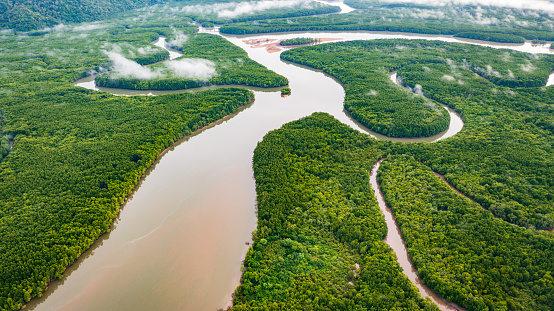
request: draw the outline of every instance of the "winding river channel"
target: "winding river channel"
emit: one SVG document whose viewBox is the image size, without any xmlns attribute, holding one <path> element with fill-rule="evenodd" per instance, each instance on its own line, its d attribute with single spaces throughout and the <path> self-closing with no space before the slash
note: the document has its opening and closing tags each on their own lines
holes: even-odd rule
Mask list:
<svg viewBox="0 0 554 311">
<path fill-rule="evenodd" d="M 42 297 L 32 300 L 27 306 L 28 310 L 181 310 L 213 311 L 230 305 L 232 292 L 239 283 L 241 273 L 240 268 L 256 225 L 256 195 L 251 162 L 254 148 L 267 132 L 278 128 L 288 122 L 302 118 L 316 112 L 326 112 L 355 129 L 369 134 L 379 139 L 390 139 L 368 130 L 351 119 L 343 110 L 344 90 L 336 80 L 320 72 L 281 61 L 278 52 L 270 53 L 265 46 L 252 47 L 252 40 L 278 40 L 300 36 L 333 39 L 329 41 L 393 38 L 424 39 L 471 43 L 534 53 L 549 53 L 546 46 L 486 44 L 447 37 L 389 33 L 355 32 L 303 32 L 246 36 L 225 36 L 229 41 L 246 50 L 251 58 L 289 79 L 292 95 L 283 99 L 277 90 L 253 89 L 256 101 L 233 115 L 212 125 L 177 143 L 150 168 L 122 209 L 110 232 L 104 235 L 65 272 L 63 278 L 52 283 Z M 393 248 L 404 271 L 425 296 L 429 296 L 444 310 L 455 309 L 420 283 L 410 261 L 392 214 L 386 208 L 381 198 L 380 203 L 386 218 L 389 232 L 386 242 Z M 434 142 L 454 135 L 462 129 L 463 123 L 456 113 L 449 109 L 452 121 L 449 130 L 436 136 L 423 139 L 394 139 L 403 142 L 424 141 Z M 167 92 L 142 92 L 103 89 L 99 90 L 121 95 L 159 95 Z M 96 89 L 92 78 L 77 81 L 75 85 Z M 371 179 L 378 198 L 381 197 L 373 172 Z M 163 46 L 163 37 L 156 45 Z"/>
</svg>

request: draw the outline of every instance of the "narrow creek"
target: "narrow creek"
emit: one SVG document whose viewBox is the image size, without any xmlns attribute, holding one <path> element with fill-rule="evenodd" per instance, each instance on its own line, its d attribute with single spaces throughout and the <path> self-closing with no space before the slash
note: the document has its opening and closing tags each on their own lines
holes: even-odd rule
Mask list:
<svg viewBox="0 0 554 311">
<path fill-rule="evenodd" d="M 110 233 L 104 235 L 67 270 L 61 280 L 54 281 L 41 298 L 33 299 L 26 307 L 31 310 L 215 310 L 229 306 L 232 293 L 239 282 L 241 273 L 240 268 L 256 225 L 256 197 L 251 160 L 254 148 L 266 133 L 290 122 L 320 111 L 329 113 L 343 123 L 379 139 L 390 139 L 365 129 L 346 115 L 343 108 L 344 90 L 336 80 L 320 72 L 280 61 L 278 52 L 270 53 L 263 47 L 253 48 L 245 39 L 278 40 L 303 36 L 344 40 L 395 38 L 441 40 L 451 42 L 460 42 L 456 38 L 392 33 L 349 32 L 304 32 L 247 36 L 225 36 L 229 41 L 246 50 L 252 59 L 289 79 L 292 95 L 283 99 L 278 92 L 253 89 L 256 100 L 240 112 L 175 145 L 149 169 L 115 221 Z M 395 251 L 404 270 L 424 296 L 434 297 L 421 289 L 406 251 L 392 246 L 403 243 L 393 218 L 386 221 L 390 231 L 386 241 Z M 435 137 L 420 139 L 395 139 L 399 141 L 436 141 L 455 135 L 464 126 L 460 118 L 450 110 L 452 120 L 460 120 L 451 122 L 451 128 Z M 164 93 L 121 90 L 99 89 L 119 95 L 156 95 Z M 92 81 L 77 81 L 76 85 L 98 90 Z M 524 46 L 494 45 L 502 48 L 529 49 Z M 539 49 L 533 49 L 534 53 L 544 53 Z"/>
<path fill-rule="evenodd" d="M 384 215 L 385 221 L 387 225 L 388 231 L 385 241 L 396 254 L 399 264 L 402 268 L 404 273 L 408 278 L 418 289 L 423 298 L 429 297 L 441 310 L 465 310 L 464 308 L 460 307 L 453 303 L 448 301 L 441 297 L 431 289 L 421 282 L 409 256 L 399 227 L 396 222 L 395 217 L 392 211 L 386 204 L 377 179 L 377 173 L 381 164 L 384 159 L 380 159 L 374 166 L 370 175 L 370 183 L 378 202 L 380 208 Z"/>
</svg>

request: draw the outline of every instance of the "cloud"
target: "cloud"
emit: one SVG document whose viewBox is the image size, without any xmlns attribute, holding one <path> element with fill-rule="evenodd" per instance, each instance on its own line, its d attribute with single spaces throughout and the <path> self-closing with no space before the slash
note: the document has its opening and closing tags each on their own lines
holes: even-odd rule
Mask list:
<svg viewBox="0 0 554 311">
<path fill-rule="evenodd" d="M 175 38 L 166 43 L 171 47 L 181 48 L 183 45 L 188 39 L 188 37 L 182 32 L 175 29 L 173 29 L 173 31 Z"/>
<path fill-rule="evenodd" d="M 203 59 L 193 59 L 189 58 L 187 59 L 183 59 L 171 61 L 164 63 L 167 68 L 176 76 L 184 78 L 198 80 L 207 81 L 218 74 L 215 69 L 215 64 L 209 60 Z"/>
<path fill-rule="evenodd" d="M 113 78 L 125 78 L 148 79 L 171 77 L 177 77 L 196 80 L 207 81 L 218 74 L 214 63 L 208 60 L 189 58 L 164 62 L 164 67 L 146 67 L 126 58 L 117 52 L 111 51 L 103 51 L 109 57 L 112 62 Z"/>
<path fill-rule="evenodd" d="M 99 29 L 106 27 L 105 25 L 99 24 L 84 24 L 86 25 L 77 26 L 73 27 L 73 31 L 87 31 Z"/>
<path fill-rule="evenodd" d="M 500 73 L 497 71 L 493 70 L 492 66 L 488 65 L 485 67 L 487 68 L 486 71 L 487 75 L 493 75 L 499 77 L 501 77 Z"/>
<path fill-rule="evenodd" d="M 140 79 L 151 79 L 156 78 L 162 76 L 160 70 L 154 70 L 148 67 L 144 67 L 137 63 L 133 61 L 126 58 L 120 54 L 116 52 L 109 52 L 105 51 L 104 53 L 109 57 L 112 62 L 112 68 L 114 72 L 114 77 L 118 78 L 121 77 L 130 77 Z"/>
<path fill-rule="evenodd" d="M 418 84 L 417 84 L 413 90 L 414 93 L 421 96 L 424 96 L 424 94 L 422 90 L 422 86 Z"/>
<path fill-rule="evenodd" d="M 520 64 L 521 69 L 526 72 L 530 72 L 534 71 L 537 67 L 533 65 L 533 64 L 528 61 L 527 60 L 527 64 Z"/>
<path fill-rule="evenodd" d="M 490 7 L 502 7 L 518 9 L 525 9 L 554 12 L 554 3 L 547 0 L 381 0 L 381 2 L 390 3 L 409 3 L 421 5 L 434 6 L 468 5 Z"/>
<path fill-rule="evenodd" d="M 202 5 L 186 6 L 181 9 L 182 12 L 202 15 L 211 14 L 216 14 L 220 18 L 234 18 L 243 15 L 251 14 L 262 11 L 279 8 L 288 8 L 296 6 L 312 7 L 314 3 L 310 0 L 261 0 L 263 1 L 250 2 L 228 3 L 222 3 L 210 5 Z"/>
<path fill-rule="evenodd" d="M 453 81 L 456 79 L 452 76 L 448 75 L 444 75 L 443 74 L 442 79 L 449 81 Z"/>
</svg>

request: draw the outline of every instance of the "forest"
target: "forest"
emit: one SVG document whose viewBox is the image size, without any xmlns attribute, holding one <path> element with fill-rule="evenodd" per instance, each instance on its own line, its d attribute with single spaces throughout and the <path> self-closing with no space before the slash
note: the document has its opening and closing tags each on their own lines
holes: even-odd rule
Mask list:
<svg viewBox="0 0 554 311">
<path fill-rule="evenodd" d="M 254 169 L 258 199 L 258 225 L 253 237 L 255 241 L 246 256 L 241 284 L 235 291 L 232 310 L 438 310 L 436 306 L 420 297 L 418 291 L 403 274 L 395 259 L 394 253 L 383 241 L 387 231 L 385 223 L 369 184 L 369 172 L 373 164 L 385 154 L 379 147 L 383 144 L 363 134 L 358 133 L 324 113 L 317 113 L 309 117 L 287 124 L 278 130 L 268 133 L 258 145 L 254 154 Z"/>
<path fill-rule="evenodd" d="M 109 22 L 97 24 L 85 30 L 70 25 L 36 36 L 19 36 L 14 33 L 4 33 L 0 38 L 0 127 L 2 131 L 0 173 L 0 310 L 17 310 L 33 297 L 41 295 L 50 281 L 61 277 L 66 268 L 101 235 L 109 230 L 122 204 L 133 190 L 142 175 L 164 149 L 183 137 L 235 111 L 240 107 L 253 101 L 253 93 L 245 89 L 231 88 L 157 96 L 117 96 L 76 87 L 71 83 L 76 79 L 107 70 L 111 64 L 105 51 L 115 51 L 130 58 L 143 59 L 146 63 L 167 57 L 167 53 L 150 44 L 161 35 L 185 34 L 191 30 L 186 19 L 183 24 L 163 25 L 154 17 L 151 21 L 131 23 L 128 19 L 125 27 Z M 263 80 L 267 75 L 285 81 L 287 80 L 264 68 L 259 78 L 254 70 L 249 78 Z M 239 56 L 253 68 L 261 68 L 242 52 Z M 67 48 L 67 39 L 72 41 L 71 49 Z M 231 54 L 237 50 L 226 50 Z"/>
<path fill-rule="evenodd" d="M 413 66 L 423 67 L 428 64 L 433 65 L 439 62 L 444 62 L 443 57 L 454 66 L 456 62 L 468 69 L 499 85 L 520 86 L 537 86 L 544 85 L 552 66 L 552 57 L 541 60 L 530 60 L 522 53 L 512 53 L 509 60 L 498 59 L 504 52 L 493 49 L 484 49 L 479 47 L 413 40 L 379 40 L 378 42 L 368 41 L 364 42 L 358 41 L 321 45 L 284 51 L 281 55 L 282 59 L 323 70 L 340 80 L 346 90 L 345 109 L 351 113 L 353 117 L 374 131 L 393 137 L 412 137 L 431 136 L 445 130 L 449 123 L 449 117 L 446 111 L 436 102 L 400 89 L 388 80 L 388 73 L 398 69 L 401 77 L 404 69 Z M 425 89 L 413 82 L 411 89 L 423 94 Z M 446 79 L 456 80 L 451 72 L 445 72 Z M 523 70 L 527 65 L 534 68 L 532 72 Z"/>
<path fill-rule="evenodd" d="M 281 58 L 313 67 L 333 75 L 342 82 L 346 90 L 345 107 L 357 119 L 371 129 L 393 136 L 379 126 L 387 125 L 396 130 L 415 131 L 422 117 L 413 113 L 405 100 L 401 101 L 404 110 L 392 110 L 391 98 L 395 93 L 411 95 L 386 81 L 386 73 L 396 69 L 404 85 L 420 92 L 430 99 L 447 105 L 460 112 L 465 123 L 463 131 L 455 137 L 439 144 L 402 145 L 397 147 L 404 152 L 413 152 L 414 156 L 424 162 L 429 163 L 459 189 L 503 219 L 522 226 L 540 229 L 554 229 L 554 208 L 551 203 L 554 198 L 552 187 L 554 176 L 549 168 L 554 159 L 551 155 L 552 121 L 551 89 L 538 87 L 545 84 L 548 76 L 554 65 L 554 58 L 550 55 L 535 55 L 471 45 L 415 40 L 380 40 L 343 42 L 299 48 L 283 52 Z M 359 112 L 351 108 L 350 102 L 362 102 Z M 374 118 L 368 117 L 382 111 L 384 117 Z M 379 96 L 385 96 L 386 100 L 378 101 Z M 370 75 L 372 65 L 376 72 Z M 374 123 L 364 121 L 366 116 Z"/>
<path fill-rule="evenodd" d="M 538 233 L 512 226 L 508 223 L 494 217 L 492 213 L 456 193 L 436 176 L 432 170 L 410 156 L 389 156 L 382 164 L 379 171 L 378 178 L 387 203 L 394 212 L 413 263 L 423 281 L 445 298 L 471 310 L 554 310 L 554 264 L 551 259 L 554 255 L 554 238 L 549 233 Z"/>
<path fill-rule="evenodd" d="M 82 0 L 61 1 L 47 0 L 33 0 L 29 1 L 17 0 L 0 0 L 0 29 L 12 29 L 19 32 L 38 31 L 61 24 L 91 22 L 112 18 L 116 15 L 127 15 L 129 10 L 138 9 L 168 13 L 175 15 L 176 7 L 183 12 L 179 16 L 191 18 L 199 23 L 210 23 L 223 24 L 275 18 L 284 18 L 333 13 L 340 11 L 340 7 L 307 1 L 301 1 L 246 14 L 239 14 L 235 16 L 221 16 L 220 11 L 224 9 L 236 9 L 238 3 L 245 2 L 237 0 L 131 0 L 125 1 L 103 0 L 90 1 Z M 213 10 L 205 9 L 199 10 L 200 6 L 206 7 L 213 6 Z M 172 8 L 170 12 L 163 12 L 168 8 Z"/>
<path fill-rule="evenodd" d="M 388 206 L 392 208 L 414 265 L 424 283 L 443 297 L 469 310 L 554 310 L 554 285 L 552 257 L 554 238 L 549 231 L 554 227 L 554 177 L 551 168 L 554 163 L 552 155 L 553 115 L 552 89 L 542 87 L 554 64 L 552 57 L 462 44 L 412 40 L 379 40 L 344 42 L 298 48 L 282 53 L 284 59 L 319 68 L 334 75 L 345 85 L 347 102 L 350 94 L 347 79 L 369 79 L 352 69 L 351 76 L 341 76 L 333 66 L 341 60 L 344 68 L 352 67 L 366 74 L 368 68 L 361 65 L 360 58 L 370 63 L 371 57 L 361 54 L 368 50 L 378 59 L 373 63 L 383 77 L 393 67 L 406 85 L 414 89 L 418 85 L 426 97 L 445 104 L 460 112 L 465 123 L 462 131 L 453 137 L 434 143 L 396 143 L 376 141 L 347 128 L 344 134 L 336 135 L 341 123 L 320 113 L 288 124 L 266 136 L 256 149 L 254 159 L 258 198 L 258 224 L 253 246 L 247 255 L 242 283 L 235 295 L 235 307 L 240 310 L 242 304 L 255 307 L 259 301 L 267 301 L 265 305 L 280 307 L 316 301 L 317 294 L 303 296 L 280 292 L 276 297 L 270 291 L 291 286 L 279 273 L 284 268 L 278 264 L 286 253 L 283 241 L 268 251 L 259 244 L 271 245 L 269 241 L 286 238 L 299 242 L 309 251 L 309 242 L 294 237 L 294 233 L 326 222 L 323 215 L 330 213 L 338 219 L 328 225 L 330 231 L 336 225 L 348 232 L 364 232 L 351 228 L 357 221 L 345 224 L 340 203 L 323 205 L 340 194 L 325 195 L 327 189 L 339 189 L 354 182 L 355 187 L 346 190 L 345 197 L 358 198 L 362 192 L 374 199 L 368 187 L 367 175 L 378 158 L 386 158 L 377 175 Z M 475 201 L 469 200 L 458 194 L 435 174 L 441 174 L 451 185 Z M 366 181 L 342 177 L 353 169 Z M 367 254 L 373 254 L 370 246 L 363 249 L 365 238 L 354 242 Z M 303 185 L 312 183 L 316 174 L 319 187 L 303 190 Z M 369 139 L 361 150 L 351 146 L 363 139 Z M 351 211 L 356 212 L 359 204 L 368 204 L 354 200 Z M 271 151 L 284 144 L 284 154 Z M 399 63 L 384 66 L 387 57 Z M 326 180 L 339 185 L 323 187 Z M 340 149 L 331 137 L 340 138 Z M 326 304 L 318 309 L 334 309 Z M 250 262 L 264 262 L 261 266 Z"/>
<path fill-rule="evenodd" d="M 524 40 L 532 40 L 536 39 L 554 41 L 554 36 L 550 27 L 551 19 L 547 14 L 539 18 L 535 17 L 536 11 L 529 11 L 513 10 L 497 8 L 488 10 L 483 14 L 478 8 L 469 6 L 449 8 L 433 7 L 415 8 L 411 6 L 400 5 L 396 6 L 386 5 L 384 6 L 374 6 L 370 9 L 356 10 L 346 14 L 340 14 L 329 16 L 312 16 L 295 18 L 275 19 L 223 25 L 220 30 L 222 33 L 235 34 L 250 34 L 295 31 L 351 31 L 356 30 L 402 32 L 441 35 L 451 35 L 463 38 L 485 40 L 506 43 L 520 43 Z M 512 21 L 506 22 L 505 15 L 513 17 Z"/>
<path fill-rule="evenodd" d="M 280 42 L 278 43 L 282 46 L 287 46 L 302 45 L 309 44 L 313 43 L 318 42 L 318 39 L 306 37 L 301 37 L 297 38 L 287 39 Z"/>
<path fill-rule="evenodd" d="M 339 80 L 345 91 L 344 107 L 349 115 L 372 130 L 391 137 L 429 137 L 447 129 L 450 121 L 443 104 L 459 112 L 465 124 L 461 133 L 435 143 L 396 143 L 373 139 L 320 112 L 293 122 L 267 134 L 253 152 L 253 169 L 256 181 L 258 224 L 244 262 L 242 279 L 234 294 L 232 310 L 438 310 L 431 301 L 422 299 L 414 285 L 404 276 L 393 251 L 385 243 L 387 228 L 368 180 L 373 164 L 384 158 L 378 178 L 386 200 L 396 217 L 410 256 L 423 282 L 443 297 L 469 310 L 554 310 L 554 236 L 554 88 L 544 86 L 554 67 L 554 57 L 464 44 L 419 40 L 376 40 L 333 43 L 300 47 L 283 52 L 280 59 L 321 70 Z M 307 1 L 291 6 L 281 4 L 239 15 L 239 1 L 199 0 L 168 2 L 159 0 L 99 1 L 0 1 L 0 97 L 0 310 L 18 310 L 32 298 L 41 295 L 52 280 L 61 278 L 65 270 L 107 230 L 144 173 L 162 151 L 184 137 L 254 101 L 253 92 L 235 87 L 158 96 L 116 96 L 73 86 L 72 81 L 95 74 L 98 85 L 132 89 L 175 90 L 207 85 L 287 86 L 288 79 L 264 67 L 221 36 L 197 33 L 198 25 L 219 27 L 223 34 L 249 34 L 287 31 L 352 30 L 407 32 L 511 43 L 533 40 L 538 44 L 554 42 L 551 15 L 539 11 L 470 6 L 435 7 L 370 0 L 345 0 L 358 11 L 336 15 L 340 8 Z M 151 44 L 161 36 L 184 55 L 175 62 L 203 67 L 210 75 L 189 77 L 177 65 L 167 66 L 168 52 Z M 152 76 L 147 80 L 117 71 L 116 60 L 124 60 Z M 298 45 L 312 39 L 308 37 L 282 41 Z M 402 88 L 389 80 L 394 71 L 400 79 Z M 294 88 L 283 87 L 282 95 L 295 94 Z M 451 186 L 471 199 L 459 196 Z"/>
<path fill-rule="evenodd" d="M 288 85 L 288 79 L 278 75 L 250 59 L 245 51 L 220 36 L 210 34 L 201 33 L 188 35 L 186 42 L 171 47 L 183 53 L 183 56 L 171 62 L 177 65 L 182 61 L 193 61 L 192 65 L 197 64 L 202 60 L 207 60 L 213 62 L 213 70 L 215 70 L 213 77 L 190 77 L 174 70 L 165 63 L 148 66 L 153 72 L 160 72 L 159 76 L 148 79 L 132 76 L 122 76 L 117 70 L 99 75 L 95 79 L 97 85 L 107 87 L 140 90 L 172 90 L 185 89 L 210 85 L 240 85 L 262 87 L 278 87 Z M 169 42 L 176 40 L 174 33 L 168 37 Z"/>
</svg>

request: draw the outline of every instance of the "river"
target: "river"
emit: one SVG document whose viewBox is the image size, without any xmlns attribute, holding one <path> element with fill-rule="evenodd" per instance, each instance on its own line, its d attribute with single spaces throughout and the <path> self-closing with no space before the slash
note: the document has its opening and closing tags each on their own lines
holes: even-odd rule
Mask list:
<svg viewBox="0 0 554 311">
<path fill-rule="evenodd" d="M 41 298 L 34 299 L 26 306 L 30 310 L 181 310 L 214 311 L 229 305 L 232 293 L 240 281 L 240 268 L 256 225 L 256 197 L 251 160 L 254 148 L 267 132 L 279 128 L 284 124 L 320 111 L 329 113 L 342 122 L 357 130 L 365 132 L 379 139 L 389 139 L 364 128 L 351 119 L 343 110 L 344 90 L 336 80 L 320 72 L 280 61 L 278 52 L 270 53 L 264 48 L 253 48 L 244 41 L 248 39 L 283 39 L 296 37 L 339 38 L 343 40 L 393 38 L 426 39 L 460 42 L 457 38 L 393 33 L 347 32 L 306 32 L 247 36 L 225 36 L 229 41 L 246 50 L 251 58 L 289 79 L 292 96 L 282 98 L 279 92 L 254 90 L 256 101 L 239 112 L 203 131 L 178 143 L 159 159 L 143 178 L 115 221 L 111 232 L 104 235 L 67 270 L 61 280 L 54 281 Z M 477 44 L 537 53 L 549 52 L 543 48 L 526 45 Z M 461 123 L 441 136 L 424 139 L 398 139 L 402 141 L 433 141 L 454 135 L 461 129 Z M 154 92 L 118 91 L 119 95 L 158 94 Z M 389 233 L 395 228 L 389 224 L 388 244 L 394 237 Z"/>
</svg>

